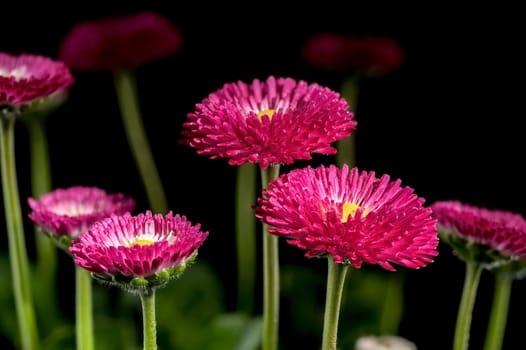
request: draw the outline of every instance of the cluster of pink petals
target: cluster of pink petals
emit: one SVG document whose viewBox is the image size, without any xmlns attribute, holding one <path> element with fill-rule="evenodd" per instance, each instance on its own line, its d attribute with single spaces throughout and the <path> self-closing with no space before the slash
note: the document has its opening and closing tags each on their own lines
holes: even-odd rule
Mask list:
<svg viewBox="0 0 526 350">
<path fill-rule="evenodd" d="M 230 165 L 241 165 L 248 162 L 258 163 L 263 170 L 271 164 L 290 164 L 297 160 L 308 160 L 312 158 L 311 153 L 335 154 L 336 150 L 330 144 L 348 136 L 356 129 L 356 123 L 347 103 L 338 93 L 314 83 L 310 84 L 304 81 L 296 81 L 290 78 L 277 78 L 270 76 L 264 82 L 256 79 L 250 84 L 242 82 L 224 84 L 223 88 L 211 94 L 196 106 L 196 111 L 188 114 L 182 134 L 186 137 L 181 141 L 197 149 L 198 154 L 207 155 L 212 159 L 228 157 Z M 267 111 L 272 111 L 273 115 L 268 115 Z"/>
<path fill-rule="evenodd" d="M 208 236 L 208 232 L 201 231 L 199 224 L 193 226 L 184 216 L 174 215 L 170 212 L 165 216 L 148 212 L 134 216 L 128 213 L 121 216 L 114 215 L 96 223 L 87 231 L 69 248 L 74 257 L 76 264 L 99 276 L 132 278 L 137 277 L 149 277 L 167 269 L 175 269 L 194 254 Z M 135 244 L 139 241 L 146 241 L 150 244 Z"/>
<path fill-rule="evenodd" d="M 322 69 L 338 71 L 348 71 L 371 76 L 379 76 L 387 74 L 399 68 L 405 59 L 405 53 L 398 43 L 393 39 L 381 36 L 350 36 L 334 33 L 324 32 L 314 35 L 307 39 L 302 48 L 302 56 L 307 63 Z"/>
<path fill-rule="evenodd" d="M 438 235 L 435 220 L 432 216 L 431 209 L 423 206 L 424 199 L 415 195 L 410 187 L 401 187 L 401 180 L 391 181 L 388 175 L 377 178 L 374 172 L 358 171 L 357 167 L 350 169 L 345 165 L 341 168 L 332 165 L 325 167 L 296 169 L 270 182 L 256 206 L 256 217 L 271 226 L 270 233 L 286 238 L 288 243 L 306 250 L 305 257 L 332 256 L 336 263 L 347 263 L 358 269 L 363 263 L 377 264 L 388 270 L 395 270 L 391 263 L 411 268 L 420 268 L 433 261 L 432 257 L 437 255 Z M 345 212 L 344 206 L 349 203 L 355 206 L 357 212 L 350 214 Z"/>
<path fill-rule="evenodd" d="M 434 217 L 437 218 L 439 231 L 444 234 L 453 235 L 471 243 L 482 246 L 486 246 L 497 251 L 504 256 L 517 256 L 526 261 L 526 220 L 519 214 L 508 211 L 478 207 L 455 200 L 449 200 L 447 201 L 437 201 L 431 205 Z"/>
<path fill-rule="evenodd" d="M 179 29 L 166 18 L 154 12 L 142 12 L 137 14 L 125 15 L 82 22 L 74 26 L 63 39 L 59 49 L 59 57 L 74 70 L 85 71 L 114 70 L 126 68 L 133 68 L 152 61 L 170 56 L 179 52 L 182 46 L 182 35 Z"/>
<path fill-rule="evenodd" d="M 73 84 L 74 80 L 68 67 L 62 61 L 56 61 L 44 56 L 27 54 L 13 55 L 0 52 L 0 106 L 19 107 L 40 99 L 45 98 L 56 92 L 64 90 L 68 88 Z"/>
<path fill-rule="evenodd" d="M 131 198 L 125 196 L 121 193 L 109 194 L 103 190 L 96 187 L 73 186 L 65 189 L 57 189 L 44 195 L 38 200 L 31 198 L 27 199 L 32 211 L 29 216 L 32 221 L 47 234 L 58 236 L 67 236 L 75 239 L 83 232 L 89 228 L 92 224 L 113 214 L 119 215 L 127 212 L 131 212 L 135 207 L 135 201 Z"/>
</svg>

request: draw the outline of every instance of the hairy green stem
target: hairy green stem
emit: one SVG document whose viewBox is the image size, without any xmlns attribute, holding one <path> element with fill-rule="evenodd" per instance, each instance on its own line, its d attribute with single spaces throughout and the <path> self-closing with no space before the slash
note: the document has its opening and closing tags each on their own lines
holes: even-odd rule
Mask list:
<svg viewBox="0 0 526 350">
<path fill-rule="evenodd" d="M 501 350 L 503 342 L 507 321 L 510 300 L 513 276 L 509 271 L 500 270 L 495 272 L 495 284 L 493 300 L 488 327 L 486 335 L 484 350 Z"/>
<path fill-rule="evenodd" d="M 157 350 L 156 327 L 155 294 L 155 290 L 151 290 L 148 292 L 140 294 L 142 308 L 143 318 L 143 350 Z"/>
<path fill-rule="evenodd" d="M 328 272 L 326 294 L 322 344 L 322 350 L 337 350 L 337 341 L 339 317 L 343 290 L 345 283 L 346 274 L 348 270 L 348 265 L 335 263 L 331 256 L 328 259 Z"/>
<path fill-rule="evenodd" d="M 263 294 L 263 327 L 262 350 L 278 350 L 279 311 L 280 301 L 279 302 L 280 284 L 279 255 L 278 237 L 272 234 L 268 233 L 268 225 L 263 223 Z M 261 169 L 262 189 L 267 188 L 269 182 L 279 176 L 279 165 L 272 165 L 265 169 Z"/>
<path fill-rule="evenodd" d="M 36 307 L 45 315 L 48 321 L 55 316 L 58 305 L 56 295 L 56 286 L 58 251 L 54 242 L 46 235 L 41 232 L 37 225 L 34 225 L 35 244 L 36 252 L 36 269 L 35 277 L 38 281 L 39 289 L 35 295 Z M 25 121 L 29 136 L 31 173 L 32 197 L 38 199 L 43 195 L 52 190 L 52 184 L 48 145 L 44 122 L 42 118 L 34 118 Z M 45 322 L 50 327 L 55 327 L 55 320 L 50 320 L 53 322 Z"/>
<path fill-rule="evenodd" d="M 256 221 L 252 207 L 255 203 L 257 186 L 256 182 L 257 178 L 256 165 L 251 163 L 247 163 L 237 168 L 237 172 L 235 202 L 235 220 L 237 260 L 238 272 L 237 270 L 238 282 L 237 309 L 249 315 L 253 313 L 256 269 Z"/>
<path fill-rule="evenodd" d="M 90 273 L 86 270 L 75 264 L 76 282 L 76 330 L 77 350 L 95 350 L 94 341 L 93 311 L 92 300 L 92 279 Z"/>
<path fill-rule="evenodd" d="M 404 302 L 403 297 L 404 271 L 399 271 L 395 273 L 387 272 L 388 275 L 384 277 L 386 285 L 384 301 L 381 309 L 379 329 L 379 334 L 384 335 L 393 335 L 398 334 L 398 330 L 403 309 Z"/>
<path fill-rule="evenodd" d="M 477 292 L 478 286 L 483 268 L 481 264 L 473 261 L 466 261 L 466 269 L 463 289 L 457 317 L 454 338 L 454 343 L 453 350 L 467 350 L 469 346 L 469 338 L 472 318 L 472 314 Z"/>
<path fill-rule="evenodd" d="M 8 238 L 9 255 L 12 275 L 12 282 L 21 346 L 23 350 L 39 350 L 39 342 L 30 277 L 29 260 L 27 255 L 23 222 L 21 212 L 17 180 L 14 141 L 15 118 L 0 116 L 1 166 L 3 196 Z"/>
<path fill-rule="evenodd" d="M 121 70 L 114 72 L 114 82 L 121 112 L 123 123 L 128 141 L 143 182 L 152 211 L 156 213 L 166 214 L 168 209 L 168 204 L 162 184 L 146 134 L 140 111 L 135 76 L 131 70 Z"/>
<path fill-rule="evenodd" d="M 336 157 L 336 163 L 340 168 L 343 164 L 347 164 L 351 168 L 356 165 L 356 145 L 354 132 L 348 137 L 337 141 L 336 146 L 337 150 Z M 349 110 L 356 113 L 358 94 L 359 96 L 359 82 L 358 77 L 352 77 L 345 80 L 340 90 L 341 95 L 347 102 L 349 106 Z M 355 113 L 354 119 L 356 119 L 356 115 Z"/>
</svg>

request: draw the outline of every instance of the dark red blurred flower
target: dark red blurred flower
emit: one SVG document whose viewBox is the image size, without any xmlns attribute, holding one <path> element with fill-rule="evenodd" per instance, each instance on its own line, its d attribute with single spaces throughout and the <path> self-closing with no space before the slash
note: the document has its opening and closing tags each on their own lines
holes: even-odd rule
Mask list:
<svg viewBox="0 0 526 350">
<path fill-rule="evenodd" d="M 359 73 L 370 76 L 379 76 L 384 75 L 399 68 L 403 62 L 406 54 L 396 41 L 388 37 L 376 36 L 349 36 L 333 33 L 326 32 L 317 34 L 309 38 L 304 44 L 302 50 L 302 56 L 306 62 L 321 69 Z"/>
<path fill-rule="evenodd" d="M 120 16 L 81 22 L 74 26 L 64 38 L 59 49 L 59 56 L 71 69 L 83 71 L 112 70 L 135 67 L 152 61 L 170 56 L 179 52 L 182 46 L 182 35 L 178 28 L 163 16 L 152 12 L 143 12 L 138 14 Z"/>
</svg>

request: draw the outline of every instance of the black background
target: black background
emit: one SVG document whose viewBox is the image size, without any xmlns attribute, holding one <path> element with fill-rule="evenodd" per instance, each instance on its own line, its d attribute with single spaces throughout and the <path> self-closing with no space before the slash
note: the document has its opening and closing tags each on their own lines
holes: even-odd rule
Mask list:
<svg viewBox="0 0 526 350">
<path fill-rule="evenodd" d="M 77 21 L 145 10 L 157 11 L 172 20 L 183 32 L 184 46 L 180 54 L 142 66 L 136 71 L 144 121 L 172 210 L 202 224 L 212 234 L 200 251 L 200 257 L 216 262 L 219 270 L 227 282 L 234 271 L 232 207 L 235 169 L 222 160 L 210 160 L 197 155 L 194 149 L 179 144 L 182 123 L 195 104 L 225 83 L 240 80 L 264 79 L 269 75 L 294 77 L 338 89 L 342 77 L 305 65 L 300 56 L 301 45 L 311 35 L 321 31 L 331 31 L 346 34 L 371 34 L 388 36 L 397 40 L 406 53 L 406 61 L 400 69 L 384 77 L 367 80 L 362 84 L 357 113 L 357 163 L 360 168 L 388 174 L 414 189 L 429 204 L 436 200 L 457 199 L 476 205 L 526 213 L 523 167 L 524 136 L 522 127 L 523 75 L 519 75 L 524 60 L 520 53 L 523 40 L 517 10 L 500 5 L 461 7 L 453 4 L 392 6 L 376 3 L 366 6 L 359 2 L 340 4 L 325 2 L 308 5 L 263 2 L 244 5 L 133 1 L 110 6 L 92 1 L 45 6 L 11 5 L 2 11 L 0 50 L 12 54 L 24 52 L 56 57 L 60 40 Z M 110 73 L 75 73 L 76 81 L 70 91 L 70 98 L 47 122 L 54 186 L 91 185 L 132 196 L 138 200 L 137 212 L 149 209 L 124 136 Z M 419 271 L 407 271 L 406 306 L 400 334 L 416 342 L 421 350 L 450 348 L 465 266 L 441 246 L 441 253 L 434 263 Z M 473 350 L 481 347 L 491 295 L 491 276 L 483 274 L 473 320 Z M 522 315 L 526 304 L 520 299 L 526 288 L 523 281 L 515 281 L 504 349 L 522 338 Z M 20 193 L 23 198 L 29 197 L 27 138 L 21 127 L 17 135 L 17 153 Z M 301 259 L 301 252 L 292 249 L 290 253 Z M 314 161 L 328 162 L 317 156 Z M 23 211 L 29 210 L 23 200 Z"/>
</svg>

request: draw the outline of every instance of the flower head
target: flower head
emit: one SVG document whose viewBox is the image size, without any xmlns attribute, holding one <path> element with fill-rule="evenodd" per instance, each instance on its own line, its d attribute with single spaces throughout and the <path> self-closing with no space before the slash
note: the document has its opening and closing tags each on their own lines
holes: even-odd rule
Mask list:
<svg viewBox="0 0 526 350">
<path fill-rule="evenodd" d="M 122 214 L 132 211 L 136 205 L 134 200 L 120 193 L 108 194 L 103 190 L 96 187 L 75 186 L 64 189 L 57 189 L 44 195 L 38 200 L 31 198 L 27 199 L 32 211 L 29 216 L 32 221 L 44 232 L 54 238 L 59 242 L 64 243 L 65 247 L 69 246 L 72 239 L 77 239 L 80 234 L 89 228 L 92 224 L 113 214 Z"/>
<path fill-rule="evenodd" d="M 126 15 L 81 22 L 74 26 L 66 35 L 59 48 L 59 55 L 73 70 L 90 71 L 107 70 L 111 71 L 124 68 L 133 68 L 152 61 L 170 56 L 180 51 L 182 44 L 182 36 L 178 28 L 167 19 L 155 12 L 142 12 L 137 14 Z"/>
<path fill-rule="evenodd" d="M 47 57 L 28 54 L 12 55 L 0 52 L 0 107 L 5 106 L 13 108 L 21 107 L 48 97 L 55 93 L 68 88 L 73 84 L 74 80 L 68 67 L 62 61 L 55 61 Z"/>
<path fill-rule="evenodd" d="M 92 225 L 90 229 L 81 235 L 78 240 L 70 248 L 76 264 L 91 272 L 96 278 L 132 291 L 155 288 L 165 284 L 171 279 L 180 275 L 188 264 L 194 260 L 197 250 L 208 236 L 208 232 L 201 231 L 199 224 L 193 226 L 184 216 L 174 215 L 170 212 L 165 216 L 148 212 L 134 216 L 128 213 L 121 216 L 113 215 Z"/>
<path fill-rule="evenodd" d="M 488 268 L 495 267 L 516 260 L 526 261 L 526 220 L 519 214 L 507 211 L 479 207 L 453 200 L 448 201 L 437 201 L 431 205 L 434 217 L 438 219 L 438 229 L 444 241 L 451 245 L 457 255 L 464 260 L 475 261 L 486 264 Z"/>
<path fill-rule="evenodd" d="M 388 175 L 377 178 L 374 172 L 359 172 L 357 168 L 349 169 L 346 164 L 340 169 L 333 165 L 326 167 L 296 169 L 270 182 L 256 206 L 256 217 L 271 226 L 269 232 L 286 238 L 288 243 L 306 250 L 305 256 L 309 257 L 332 256 L 336 263 L 347 263 L 359 269 L 363 263 L 377 264 L 388 270 L 395 270 L 391 263 L 411 268 L 420 268 L 433 261 L 432 257 L 437 255 L 438 236 L 436 226 L 436 221 L 431 214 L 431 209 L 423 206 L 424 199 L 415 195 L 410 187 L 401 187 L 401 180 L 391 181 Z"/>
<path fill-rule="evenodd" d="M 250 84 L 242 82 L 228 83 L 196 105 L 196 111 L 189 113 L 187 122 L 183 124 L 184 128 L 183 134 L 186 138 L 182 142 L 196 148 L 201 155 L 208 155 L 211 159 L 228 158 L 231 165 L 241 165 L 248 162 L 257 163 L 264 169 L 271 164 L 290 164 L 297 160 L 308 160 L 312 158 L 310 153 L 333 154 L 337 151 L 330 144 L 338 140 L 349 136 L 355 129 L 356 123 L 347 103 L 338 93 L 314 83 L 310 85 L 304 81 L 296 81 L 290 78 L 275 78 L 271 76 L 264 81 L 256 79 Z"/>
<path fill-rule="evenodd" d="M 349 71 L 370 76 L 381 76 L 397 69 L 404 61 L 404 52 L 396 41 L 387 37 L 377 36 L 349 36 L 327 32 L 315 34 L 306 40 L 302 49 L 302 56 L 307 63 L 322 69 L 338 71 Z"/>
</svg>

